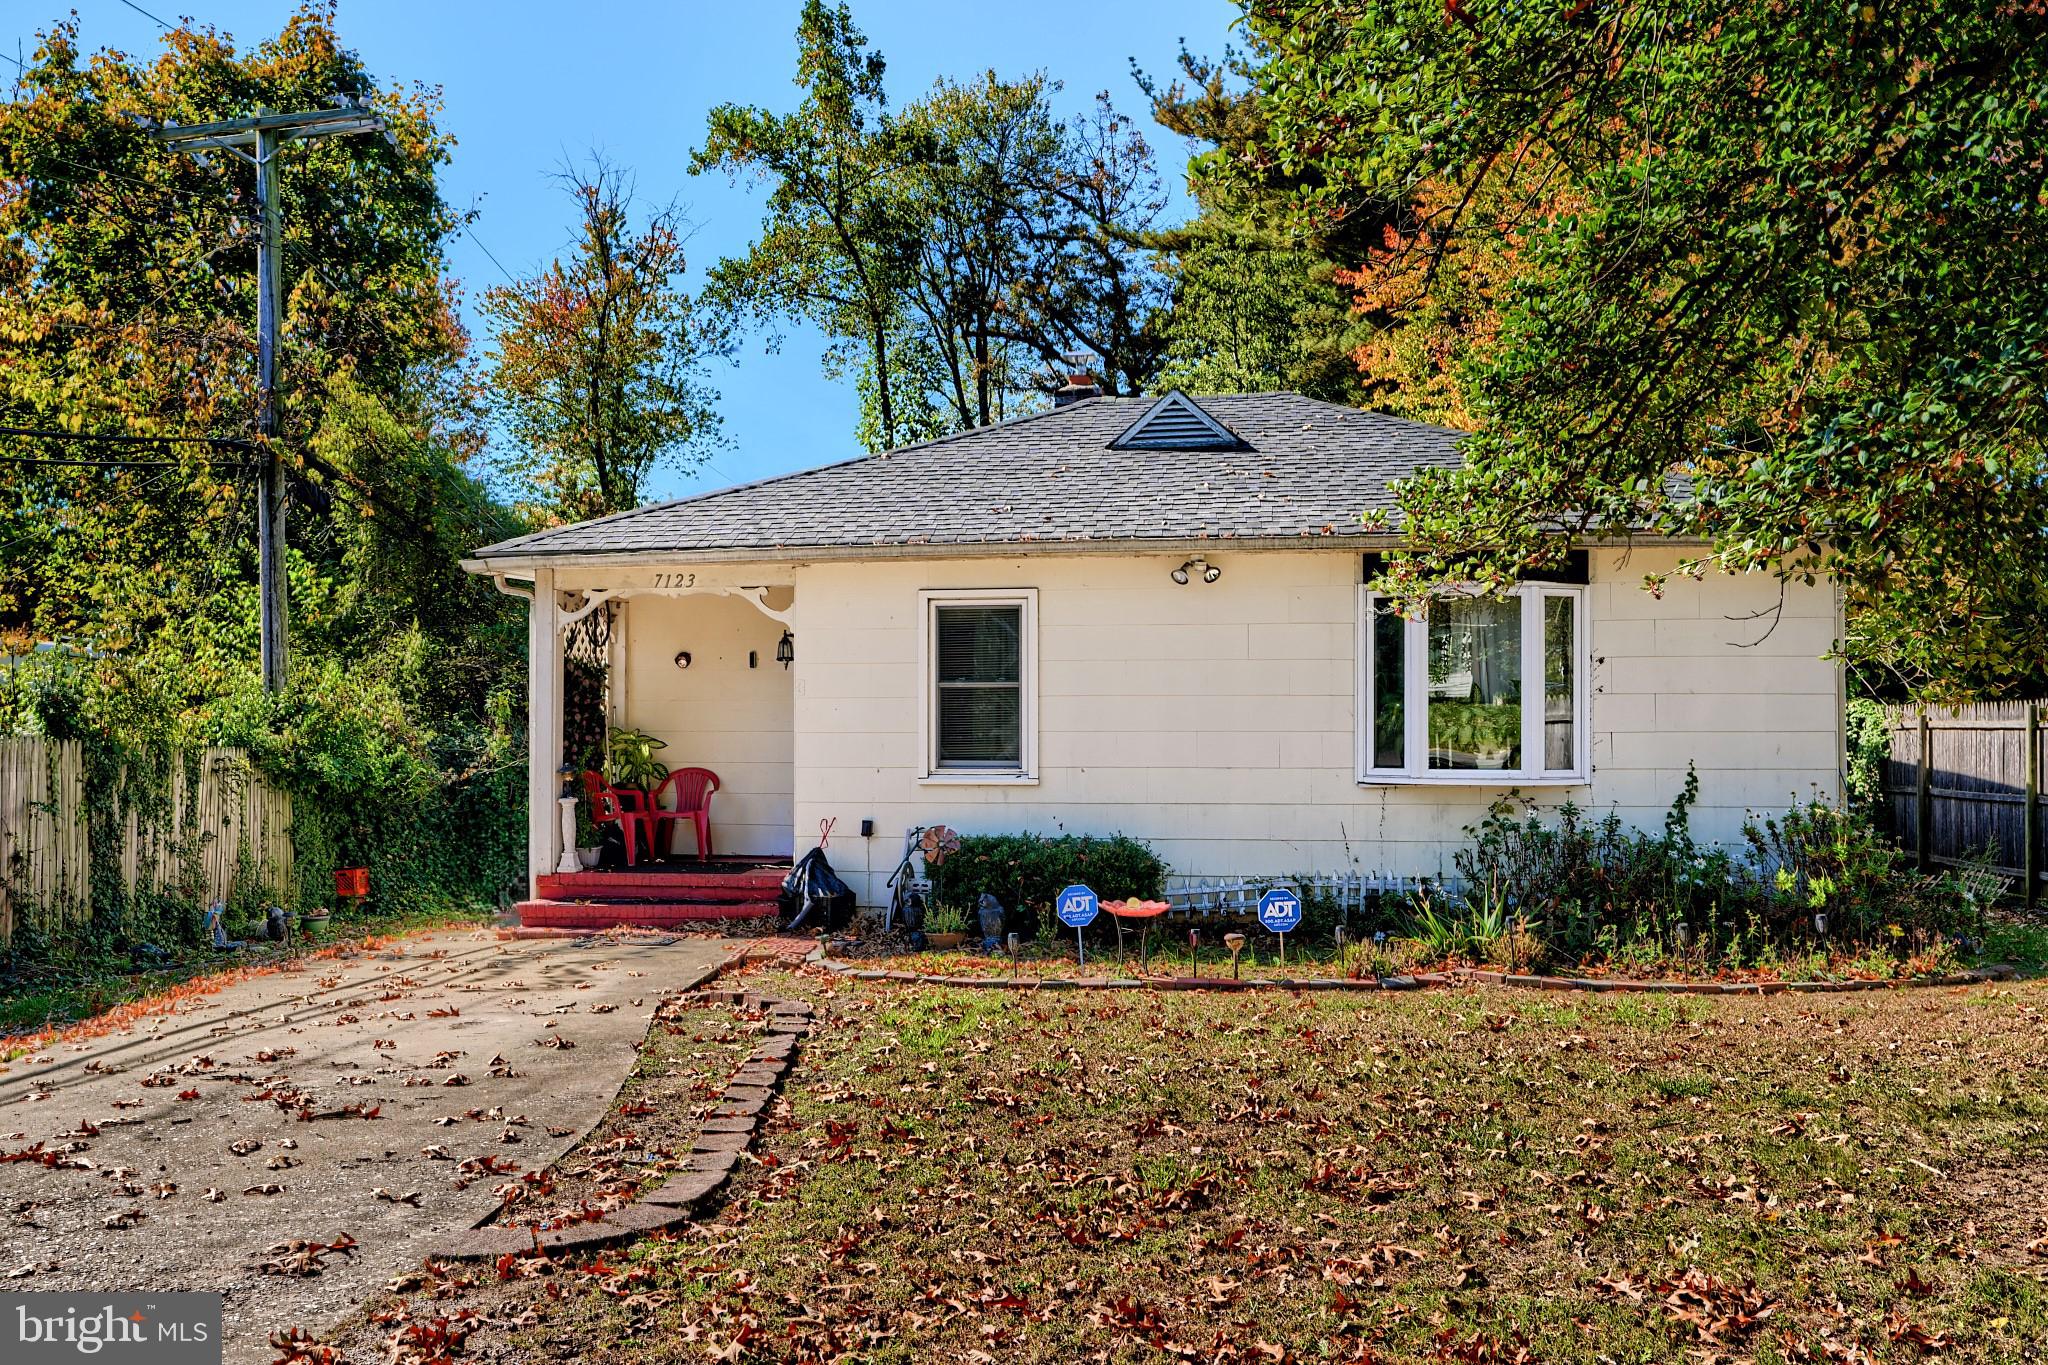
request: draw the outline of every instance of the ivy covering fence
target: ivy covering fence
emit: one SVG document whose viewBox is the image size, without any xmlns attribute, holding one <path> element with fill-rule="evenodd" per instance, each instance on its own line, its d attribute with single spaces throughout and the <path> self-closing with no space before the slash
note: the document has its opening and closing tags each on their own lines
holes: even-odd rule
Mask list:
<svg viewBox="0 0 2048 1365">
<path fill-rule="evenodd" d="M 24 737 L 0 741 L 0 932 L 0 945 L 12 942 L 18 916 L 31 918 L 30 931 L 58 940 L 91 923 L 96 900 L 105 913 L 123 915 L 142 902 L 171 902 L 194 908 L 214 902 L 290 902 L 295 888 L 291 797 L 254 770 L 245 750 L 215 746 L 175 753 L 157 771 L 124 767 L 108 790 L 88 787 L 84 748 L 78 741 Z"/>
</svg>

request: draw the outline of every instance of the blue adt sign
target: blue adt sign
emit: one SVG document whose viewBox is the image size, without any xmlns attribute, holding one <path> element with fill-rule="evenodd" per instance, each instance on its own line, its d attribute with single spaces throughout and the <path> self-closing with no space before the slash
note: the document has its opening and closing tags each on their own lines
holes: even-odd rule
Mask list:
<svg viewBox="0 0 2048 1365">
<path fill-rule="evenodd" d="M 1057 914 L 1062 923 L 1071 928 L 1080 929 L 1092 923 L 1099 913 L 1099 900 L 1095 892 L 1087 886 L 1076 884 L 1065 888 L 1059 895 L 1057 903 Z"/>
<path fill-rule="evenodd" d="M 1293 931 L 1301 922 L 1303 913 L 1300 897 L 1290 890 L 1276 888 L 1265 893 L 1259 902 L 1258 917 L 1263 927 L 1272 932 L 1282 934 Z"/>
</svg>

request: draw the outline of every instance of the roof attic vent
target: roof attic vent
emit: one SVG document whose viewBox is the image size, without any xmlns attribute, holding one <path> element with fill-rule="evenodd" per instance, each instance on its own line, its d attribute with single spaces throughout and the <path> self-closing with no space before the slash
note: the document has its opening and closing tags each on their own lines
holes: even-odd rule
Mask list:
<svg viewBox="0 0 2048 1365">
<path fill-rule="evenodd" d="M 1110 443 L 1112 449 L 1206 450 L 1232 450 L 1244 448 L 1245 442 L 1181 391 L 1174 390 L 1158 401 Z"/>
</svg>

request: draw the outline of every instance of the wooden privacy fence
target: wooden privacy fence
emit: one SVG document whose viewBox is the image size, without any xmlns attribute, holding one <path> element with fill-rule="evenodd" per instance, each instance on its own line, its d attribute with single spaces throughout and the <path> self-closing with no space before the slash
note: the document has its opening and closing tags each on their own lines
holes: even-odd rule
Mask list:
<svg viewBox="0 0 2048 1365">
<path fill-rule="evenodd" d="M 195 784 L 186 755 L 174 756 L 167 779 L 156 783 L 132 769 L 123 775 L 111 805 L 123 889 L 175 894 L 196 889 L 199 904 L 228 900 L 238 889 L 281 901 L 288 896 L 293 874 L 290 796 L 261 779 L 241 749 L 208 747 L 200 753 Z M 89 919 L 92 841 L 83 758 L 78 743 L 31 738 L 0 739 L 0 945 L 11 939 L 18 913 L 31 908 L 51 917 L 53 930 L 64 921 L 79 923 Z M 252 871 L 258 885 L 238 888 L 237 876 Z"/>
<path fill-rule="evenodd" d="M 2021 880 L 2028 905 L 2037 902 L 2041 881 L 2043 720 L 2048 702 L 1977 703 L 1955 708 L 1895 706 L 1885 707 L 1889 746 L 1883 775 L 1881 817 L 1890 834 L 1917 857 L 1921 869 L 1987 860 L 2000 872 Z"/>
</svg>

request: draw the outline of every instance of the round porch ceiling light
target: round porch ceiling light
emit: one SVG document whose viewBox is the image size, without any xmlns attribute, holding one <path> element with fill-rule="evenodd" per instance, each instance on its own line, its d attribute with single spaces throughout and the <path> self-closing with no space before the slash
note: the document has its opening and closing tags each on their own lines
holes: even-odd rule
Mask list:
<svg viewBox="0 0 2048 1365">
<path fill-rule="evenodd" d="M 692 655 L 690 651 L 684 650 L 676 653 L 673 660 L 676 667 L 680 670 L 685 670 L 690 667 L 692 660 Z"/>
</svg>

